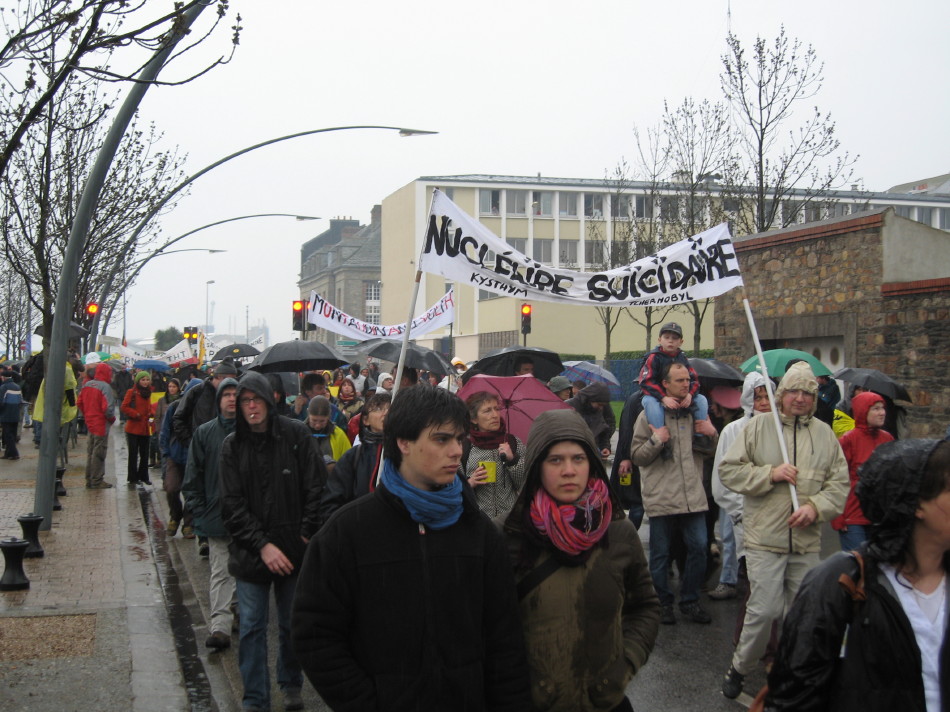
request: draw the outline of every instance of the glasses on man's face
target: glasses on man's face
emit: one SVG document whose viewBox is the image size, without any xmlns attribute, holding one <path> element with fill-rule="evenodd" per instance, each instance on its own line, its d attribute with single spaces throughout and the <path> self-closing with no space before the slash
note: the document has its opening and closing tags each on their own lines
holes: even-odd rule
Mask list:
<svg viewBox="0 0 950 712">
<path fill-rule="evenodd" d="M 248 397 L 246 398 L 241 398 L 238 402 L 242 407 L 247 406 L 254 404 L 256 405 L 261 404 L 265 402 L 263 398 L 257 397 Z"/>
</svg>

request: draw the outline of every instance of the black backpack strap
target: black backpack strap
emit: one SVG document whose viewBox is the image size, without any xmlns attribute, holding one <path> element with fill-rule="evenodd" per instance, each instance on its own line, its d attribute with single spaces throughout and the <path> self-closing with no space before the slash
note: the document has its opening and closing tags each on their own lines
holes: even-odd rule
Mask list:
<svg viewBox="0 0 950 712">
<path fill-rule="evenodd" d="M 555 556 L 551 556 L 540 565 L 532 570 L 522 579 L 517 584 L 517 592 L 519 601 L 551 575 L 560 567 L 560 563 Z"/>
</svg>

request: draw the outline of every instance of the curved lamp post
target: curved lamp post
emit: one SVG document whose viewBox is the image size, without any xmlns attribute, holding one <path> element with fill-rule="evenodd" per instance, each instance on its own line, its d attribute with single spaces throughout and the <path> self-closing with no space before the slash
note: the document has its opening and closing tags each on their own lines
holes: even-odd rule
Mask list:
<svg viewBox="0 0 950 712">
<path fill-rule="evenodd" d="M 172 189 L 147 213 L 136 227 L 124 245 L 119 251 L 120 254 L 126 253 L 136 245 L 139 236 L 149 222 L 153 219 L 172 197 L 203 175 L 226 162 L 260 148 L 284 141 L 305 136 L 323 133 L 351 130 L 365 130 L 369 129 L 397 131 L 401 137 L 405 137 L 436 134 L 439 132 L 401 127 L 378 125 L 349 125 L 308 130 L 271 139 L 243 148 L 220 159 L 193 174 Z M 110 292 L 115 271 L 110 276 L 103 293 L 106 297 Z M 90 334 L 95 335 L 99 324 L 94 321 Z"/>
<path fill-rule="evenodd" d="M 134 280 L 141 270 L 150 260 L 162 255 L 186 250 L 165 251 L 168 247 L 199 231 L 219 225 L 246 219 L 265 217 L 291 217 L 298 221 L 306 221 L 322 219 L 317 217 L 283 213 L 262 213 L 233 217 L 213 222 L 193 229 L 166 242 L 150 253 L 142 260 L 137 263 L 137 267 L 116 292 L 124 292 Z M 108 297 L 113 292 L 113 283 L 122 265 L 117 265 L 107 279 L 99 303 L 104 306 Z M 99 327 L 99 315 L 97 314 L 90 326 L 90 343 L 98 347 Z M 105 317 L 102 333 L 103 335 L 107 329 L 115 307 L 114 300 Z M 223 252 L 223 250 L 207 250 L 211 252 Z"/>
</svg>

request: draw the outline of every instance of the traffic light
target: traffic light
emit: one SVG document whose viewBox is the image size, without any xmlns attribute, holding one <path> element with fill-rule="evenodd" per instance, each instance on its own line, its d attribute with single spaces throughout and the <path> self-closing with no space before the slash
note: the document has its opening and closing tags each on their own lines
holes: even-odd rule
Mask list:
<svg viewBox="0 0 950 712">
<path fill-rule="evenodd" d="M 188 340 L 190 344 L 197 343 L 198 337 L 198 332 L 197 327 L 193 326 L 186 326 L 183 331 L 184 338 Z"/>
<path fill-rule="evenodd" d="M 532 306 L 524 302 L 521 306 L 521 333 L 524 335 L 531 333 L 531 322 Z"/>
<path fill-rule="evenodd" d="M 86 312 L 89 316 L 95 316 L 99 311 L 99 307 L 98 303 L 94 302 L 87 303 Z"/>
<path fill-rule="evenodd" d="M 292 305 L 293 309 L 293 331 L 306 331 L 306 325 L 307 313 L 309 309 L 309 302 L 302 300 L 295 300 Z"/>
</svg>

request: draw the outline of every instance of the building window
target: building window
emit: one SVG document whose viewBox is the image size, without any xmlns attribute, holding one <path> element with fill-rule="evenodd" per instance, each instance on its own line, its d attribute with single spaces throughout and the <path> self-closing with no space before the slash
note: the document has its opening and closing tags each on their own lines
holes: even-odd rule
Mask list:
<svg viewBox="0 0 950 712">
<path fill-rule="evenodd" d="M 603 218 L 604 212 L 604 198 L 603 194 L 595 193 L 584 193 L 584 213 L 585 217 L 598 219 Z"/>
<path fill-rule="evenodd" d="M 605 253 L 606 253 L 604 241 L 585 241 L 585 264 L 587 269 L 599 269 L 603 268 L 606 262 Z"/>
<path fill-rule="evenodd" d="M 528 191 L 524 190 L 506 190 L 506 215 L 519 217 L 527 215 L 527 207 Z"/>
<path fill-rule="evenodd" d="M 514 238 L 510 237 L 506 238 L 506 242 L 515 250 L 523 255 L 527 253 L 527 238 Z"/>
<path fill-rule="evenodd" d="M 381 296 L 381 282 L 377 280 L 363 281 L 364 289 L 364 302 L 365 322 L 372 324 L 380 324 Z"/>
<path fill-rule="evenodd" d="M 500 210 L 501 190 L 492 190 L 480 189 L 479 194 L 479 211 L 480 215 L 500 215 Z"/>
<path fill-rule="evenodd" d="M 553 265 L 553 239 L 545 239 L 535 238 L 533 241 L 533 258 L 535 261 L 550 265 Z"/>
<path fill-rule="evenodd" d="M 577 193 L 569 192 L 559 192 L 558 196 L 559 212 L 559 217 L 572 218 L 576 218 L 578 214 L 577 209 Z"/>
<path fill-rule="evenodd" d="M 933 209 L 929 207 L 925 207 L 917 206 L 917 221 L 929 226 L 931 226 L 933 221 Z"/>
<path fill-rule="evenodd" d="M 635 217 L 653 220 L 653 202 L 651 197 L 647 196 L 637 196 L 635 200 Z"/>
<path fill-rule="evenodd" d="M 579 240 L 573 239 L 559 239 L 559 265 L 562 267 L 576 267 L 578 264 L 578 256 Z"/>
<path fill-rule="evenodd" d="M 679 218 L 679 201 L 678 197 L 671 197 L 667 196 L 660 199 L 660 216 L 661 220 L 669 222 L 672 221 L 677 221 Z"/>
<path fill-rule="evenodd" d="M 940 229 L 950 230 L 950 208 L 939 208 L 939 225 Z"/>
<path fill-rule="evenodd" d="M 907 218 L 911 218 L 911 206 L 899 205 L 894 208 L 897 215 Z"/>
<path fill-rule="evenodd" d="M 548 191 L 533 191 L 532 206 L 532 215 L 540 217 L 553 217 L 554 192 Z"/>
</svg>

